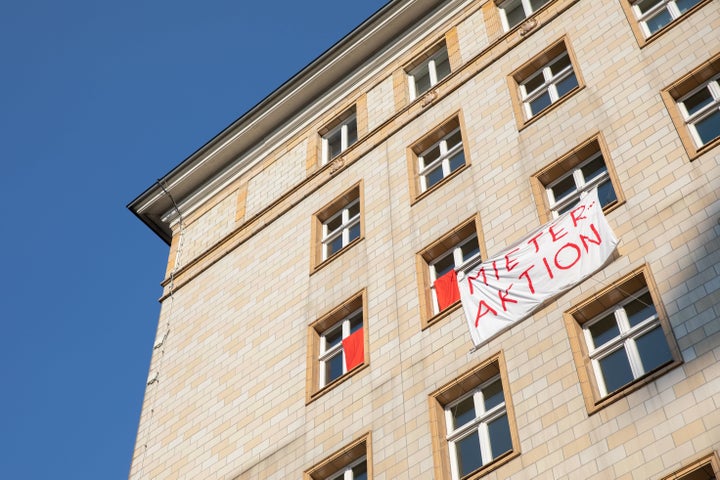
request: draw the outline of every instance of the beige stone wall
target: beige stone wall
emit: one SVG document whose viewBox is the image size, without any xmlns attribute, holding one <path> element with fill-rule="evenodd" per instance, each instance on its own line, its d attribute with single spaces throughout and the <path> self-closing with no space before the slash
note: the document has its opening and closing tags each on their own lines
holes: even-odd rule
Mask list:
<svg viewBox="0 0 720 480">
<path fill-rule="evenodd" d="M 202 266 L 163 301 L 159 336 L 169 324 L 169 336 L 153 355 L 151 368 L 159 380 L 148 386 L 130 478 L 217 478 L 249 480 L 303 478 L 301 473 L 365 433 L 372 432 L 372 467 L 374 480 L 434 478 L 428 395 L 502 349 L 505 358 L 521 453 L 484 479 L 659 479 L 720 446 L 720 148 L 690 161 L 659 94 L 660 90 L 720 51 L 720 3 L 711 2 L 640 50 L 619 2 L 555 1 L 539 28 L 493 61 L 481 58 L 449 79 L 432 105 L 394 112 L 392 71 L 383 72 L 368 95 L 368 130 L 388 120 L 386 126 L 365 138 L 338 173 L 323 172 L 302 184 L 306 148 L 298 146 L 250 180 L 247 219 L 297 183 L 298 190 L 279 215 L 269 212 L 217 260 L 201 256 L 201 250 L 218 241 L 235 221 L 236 197 L 229 196 L 194 223 L 187 254 Z M 530 179 L 538 171 L 598 132 L 603 136 L 626 201 L 607 215 L 620 241 L 619 254 L 606 268 L 474 352 L 460 309 L 422 331 L 415 255 L 472 215 L 479 214 L 486 250 L 492 255 L 540 225 Z M 590 416 L 585 405 L 562 313 L 643 264 L 651 271 L 685 363 Z M 370 366 L 306 405 L 307 326 L 362 289 L 366 289 Z M 563 35 L 573 50 L 586 87 L 519 132 L 506 79 L 509 74 Z M 405 149 L 458 111 L 462 113 L 471 167 L 412 204 Z M 311 275 L 311 221 L 313 215 L 358 181 L 363 180 L 364 239 Z M 462 60 L 469 61 L 488 41 L 477 33 L 488 22 L 478 9 L 457 26 Z M 411 60 L 400 59 L 394 70 Z"/>
</svg>

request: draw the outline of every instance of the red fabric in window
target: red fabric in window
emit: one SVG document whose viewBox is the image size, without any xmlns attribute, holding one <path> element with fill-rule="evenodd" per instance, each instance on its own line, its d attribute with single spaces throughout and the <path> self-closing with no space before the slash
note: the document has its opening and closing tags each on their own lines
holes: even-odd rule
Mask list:
<svg viewBox="0 0 720 480">
<path fill-rule="evenodd" d="M 356 366 L 364 362 L 364 340 L 363 329 L 362 327 L 342 340 L 342 344 L 345 355 L 346 370 L 349 371 Z"/>
<path fill-rule="evenodd" d="M 443 310 L 460 299 L 460 295 L 457 282 L 457 278 L 455 270 L 453 269 L 439 278 L 434 282 L 434 286 L 438 303 L 439 309 Z"/>
</svg>

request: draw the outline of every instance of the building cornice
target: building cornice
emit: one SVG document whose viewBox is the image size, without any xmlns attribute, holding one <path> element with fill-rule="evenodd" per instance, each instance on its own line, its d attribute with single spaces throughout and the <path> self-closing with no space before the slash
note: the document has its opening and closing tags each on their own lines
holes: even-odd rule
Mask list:
<svg viewBox="0 0 720 480">
<path fill-rule="evenodd" d="M 208 197 L 219 191 L 261 159 L 261 155 L 252 153 L 265 152 L 275 143 L 297 132 L 337 101 L 341 93 L 348 90 L 362 78 L 389 61 L 404 46 L 396 43 L 399 37 L 411 38 L 403 34 L 426 18 L 446 11 L 459 2 L 441 2 L 437 0 L 392 0 L 346 36 L 217 135 L 128 204 L 128 208 L 168 244 L 172 237 L 172 226 L 178 217 L 175 205 L 186 215 Z M 392 43 L 396 45 L 391 52 L 386 46 Z"/>
</svg>

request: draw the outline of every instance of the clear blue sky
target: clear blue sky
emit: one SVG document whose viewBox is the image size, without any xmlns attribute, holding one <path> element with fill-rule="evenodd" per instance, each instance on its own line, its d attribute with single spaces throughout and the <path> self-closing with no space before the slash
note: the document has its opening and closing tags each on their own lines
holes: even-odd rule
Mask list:
<svg viewBox="0 0 720 480">
<path fill-rule="evenodd" d="M 158 297 L 169 248 L 124 207 L 127 203 L 383 5 L 385 0 L 280 2 L 132 0 L 126 2 L 29 0 L 4 3 L 0 9 L 0 161 L 0 245 L 3 256 L 0 286 L 0 473 L 7 479 L 127 479 L 159 310 Z"/>
</svg>

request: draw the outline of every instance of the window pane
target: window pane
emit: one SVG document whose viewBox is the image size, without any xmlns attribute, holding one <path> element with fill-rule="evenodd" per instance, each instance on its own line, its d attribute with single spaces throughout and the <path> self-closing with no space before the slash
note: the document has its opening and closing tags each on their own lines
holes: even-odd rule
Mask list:
<svg viewBox="0 0 720 480">
<path fill-rule="evenodd" d="M 550 106 L 551 102 L 549 93 L 545 92 L 545 93 L 530 103 L 531 111 L 532 114 L 535 115 L 549 106 Z"/>
<path fill-rule="evenodd" d="M 358 330 L 362 328 L 363 322 L 362 311 L 358 311 L 354 316 L 350 318 L 350 325 L 351 323 L 350 332 L 351 334 Z"/>
<path fill-rule="evenodd" d="M 341 134 L 340 130 L 337 131 L 327 138 L 328 150 L 328 158 L 333 158 L 338 155 L 342 151 L 341 142 Z"/>
<path fill-rule="evenodd" d="M 436 260 L 433 264 L 437 279 L 454 268 L 454 259 L 451 251 L 450 253 Z"/>
<path fill-rule="evenodd" d="M 602 156 L 598 156 L 598 157 L 589 162 L 584 165 L 581 169 L 583 176 L 586 182 L 589 182 L 594 179 L 606 172 L 607 170 Z"/>
<path fill-rule="evenodd" d="M 689 115 L 692 115 L 700 110 L 704 107 L 712 103 L 713 99 L 709 89 L 706 87 L 688 97 L 683 100 L 682 102 L 686 109 Z"/>
<path fill-rule="evenodd" d="M 457 453 L 460 476 L 464 476 L 482 466 L 482 462 L 479 439 L 477 431 L 473 431 L 470 435 L 456 442 Z"/>
<path fill-rule="evenodd" d="M 614 314 L 612 313 L 593 324 L 589 329 L 593 342 L 594 347 L 597 348 L 618 336 L 620 332 Z"/>
<path fill-rule="evenodd" d="M 325 362 L 326 370 L 326 378 L 328 383 L 343 375 L 343 356 L 341 351 L 330 359 Z"/>
<path fill-rule="evenodd" d="M 657 314 L 649 292 L 647 292 L 627 304 L 624 308 L 630 324 L 631 326 L 635 326 Z"/>
<path fill-rule="evenodd" d="M 466 398 L 451 408 L 451 412 L 453 423 L 453 429 L 456 429 L 472 421 L 476 418 L 473 395 L 471 395 Z"/>
<path fill-rule="evenodd" d="M 544 84 L 545 82 L 544 76 L 542 74 L 542 70 L 536 74 L 528 78 L 523 84 L 525 87 L 526 95 L 528 95 L 536 90 Z"/>
<path fill-rule="evenodd" d="M 488 411 L 495 407 L 504 403 L 504 398 L 501 381 L 499 379 L 486 387 L 482 391 L 484 399 L 484 407 L 486 411 Z"/>
<path fill-rule="evenodd" d="M 360 236 L 360 223 L 358 222 L 351 226 L 349 230 L 349 235 L 348 242 L 352 241 Z"/>
<path fill-rule="evenodd" d="M 463 262 L 467 260 L 480 253 L 478 239 L 476 236 L 466 242 L 461 246 L 462 258 Z"/>
<path fill-rule="evenodd" d="M 461 149 L 454 155 L 449 159 L 450 167 L 450 172 L 454 171 L 465 164 L 465 159 L 463 150 Z"/>
<path fill-rule="evenodd" d="M 643 368 L 646 373 L 672 360 L 672 356 L 666 341 L 662 328 L 659 326 L 649 332 L 637 338 L 636 342 L 643 366 Z"/>
<path fill-rule="evenodd" d="M 462 142 L 462 138 L 460 130 L 458 130 L 446 138 L 446 141 L 447 145 L 447 149 L 449 150 L 455 146 L 461 144 Z"/>
<path fill-rule="evenodd" d="M 566 77 L 557 83 L 556 85 L 559 97 L 561 97 L 568 93 L 569 91 L 578 86 L 577 79 L 573 71 Z"/>
<path fill-rule="evenodd" d="M 325 223 L 327 227 L 327 232 L 326 232 L 328 235 L 340 228 L 342 224 L 342 216 L 341 214 L 337 214 Z"/>
<path fill-rule="evenodd" d="M 342 339 L 342 329 L 340 323 L 338 326 L 324 335 L 325 341 L 325 351 L 329 350 L 340 343 Z"/>
<path fill-rule="evenodd" d="M 698 3 L 699 3 L 700 0 L 676 0 L 676 5 L 681 13 L 683 13 Z"/>
<path fill-rule="evenodd" d="M 633 376 L 625 349 L 622 348 L 599 360 L 599 361 L 607 392 L 611 393 L 625 385 L 633 381 Z"/>
<path fill-rule="evenodd" d="M 446 51 L 445 54 L 440 58 L 436 59 L 436 73 L 438 82 L 450 74 L 450 66 L 448 57 Z"/>
<path fill-rule="evenodd" d="M 360 210 L 360 206 L 359 202 L 355 202 L 355 203 L 349 206 L 348 209 L 348 215 L 349 219 L 351 219 L 359 214 Z"/>
<path fill-rule="evenodd" d="M 432 163 L 440 157 L 440 148 L 439 144 L 429 150 L 425 152 L 422 156 L 422 162 L 421 166 L 422 168 L 426 167 Z"/>
<path fill-rule="evenodd" d="M 609 204 L 616 201 L 617 197 L 615 192 L 609 179 L 598 186 L 598 195 L 602 208 Z"/>
<path fill-rule="evenodd" d="M 356 466 L 352 469 L 353 475 L 353 480 L 367 480 L 367 467 L 366 462 L 362 462 L 362 463 Z"/>
<path fill-rule="evenodd" d="M 541 8 L 542 6 L 546 4 L 549 0 L 530 0 L 530 4 L 533 11 L 534 12 Z"/>
<path fill-rule="evenodd" d="M 654 16 L 649 18 L 645 22 L 651 35 L 656 32 L 665 26 L 669 24 L 672 20 L 670 13 L 665 9 Z"/>
<path fill-rule="evenodd" d="M 327 246 L 327 255 L 328 257 L 332 255 L 338 251 L 343 248 L 342 239 L 342 235 L 340 235 L 331 241 L 330 241 Z"/>
<path fill-rule="evenodd" d="M 509 27 L 512 28 L 522 22 L 526 17 L 520 1 L 509 2 L 503 6 Z"/>
<path fill-rule="evenodd" d="M 492 457 L 495 458 L 504 453 L 512 449 L 512 443 L 508 421 L 507 415 L 504 415 L 488 423 L 488 429 L 490 438 Z"/>
<path fill-rule="evenodd" d="M 708 143 L 716 138 L 720 135 L 720 111 L 714 111 L 711 115 L 696 123 L 695 127 L 703 145 Z"/>
<path fill-rule="evenodd" d="M 664 0 L 642 0 L 635 3 L 635 4 L 639 9 L 642 14 L 646 13 L 648 11 L 653 7 L 657 5 L 663 1 Z"/>
<path fill-rule="evenodd" d="M 429 72 L 427 69 L 427 65 L 421 70 L 414 74 L 416 97 L 427 91 L 431 87 Z"/>
<path fill-rule="evenodd" d="M 550 66 L 551 71 L 553 75 L 557 75 L 559 73 L 571 64 L 569 56 L 566 52 Z"/>
<path fill-rule="evenodd" d="M 429 172 L 425 175 L 426 181 L 426 187 L 429 188 L 436 184 L 444 178 L 442 169 L 442 165 L 438 165 L 436 168 Z"/>
<path fill-rule="evenodd" d="M 574 179 L 572 175 L 568 175 L 550 187 L 553 194 L 554 199 L 556 203 L 562 200 L 576 192 L 576 185 Z"/>
</svg>

